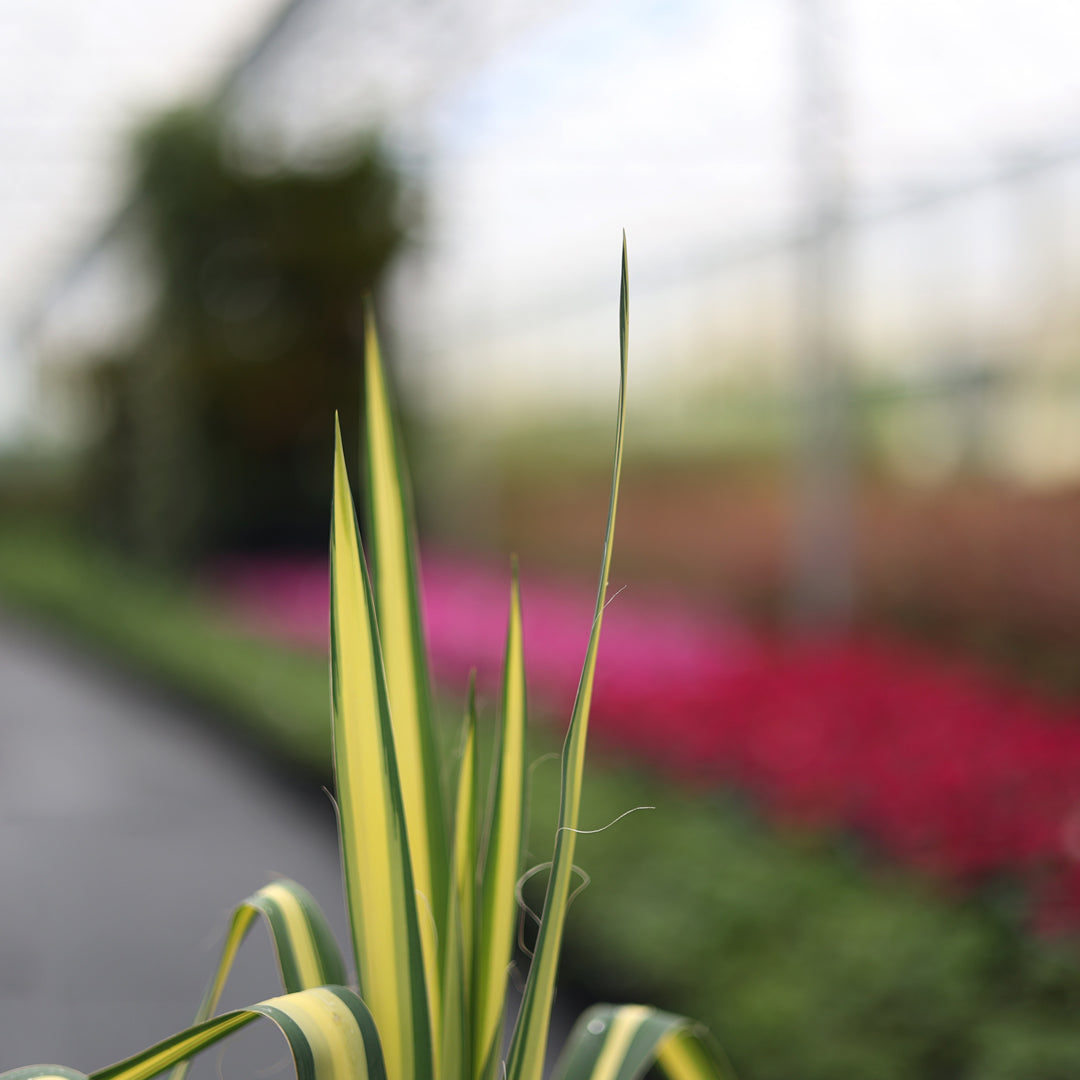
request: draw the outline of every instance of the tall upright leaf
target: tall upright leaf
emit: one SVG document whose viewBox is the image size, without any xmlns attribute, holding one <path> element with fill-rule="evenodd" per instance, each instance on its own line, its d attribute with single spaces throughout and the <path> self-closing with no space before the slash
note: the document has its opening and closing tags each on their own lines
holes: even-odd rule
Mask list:
<svg viewBox="0 0 1080 1080">
<path fill-rule="evenodd" d="M 334 754 L 345 883 L 361 993 L 372 1013 L 381 1036 L 389 1080 L 430 1080 L 434 1063 L 417 902 L 412 873 L 402 789 L 397 762 L 377 624 L 340 440 L 337 430 L 331 541 L 331 671 Z"/>
<path fill-rule="evenodd" d="M 508 1080 L 540 1080 L 550 1020 L 558 958 L 564 930 L 578 828 L 586 741 L 600 631 L 607 591 L 623 449 L 629 313 L 627 253 L 623 236 L 620 301 L 620 377 L 612 483 L 595 613 L 585 659 L 562 756 L 560 803 L 552 866 L 545 898 L 542 921 L 519 1015 L 513 1030 L 507 1069 Z"/>
<path fill-rule="evenodd" d="M 475 675 L 474 671 L 470 676 L 461 743 L 461 752 L 455 801 L 452 873 L 449 894 L 443 987 L 443 1015 L 441 1080 L 471 1080 L 473 1051 L 470 1021 L 473 995 L 473 960 L 477 918 L 476 905 L 479 827 L 479 783 L 476 729 L 476 704 Z"/>
<path fill-rule="evenodd" d="M 516 559 L 512 569 L 511 600 L 504 665 L 501 721 L 495 753 L 491 808 L 484 855 L 476 952 L 474 1011 L 475 1065 L 479 1076 L 491 1075 L 501 1044 L 502 1025 L 509 966 L 512 959 L 517 918 L 516 885 L 521 869 L 525 817 L 526 765 L 525 761 L 526 697 L 520 594 Z"/>
<path fill-rule="evenodd" d="M 365 305 L 365 451 L 373 588 L 382 645 L 396 751 L 402 787 L 415 886 L 424 897 L 437 932 L 428 942 L 444 936 L 449 869 L 447 836 L 432 714 L 430 680 L 420 601 L 413 506 L 408 475 L 397 432 L 378 341 L 372 303 Z M 434 1009 L 437 1013 L 438 966 L 430 944 L 425 956 Z"/>
<path fill-rule="evenodd" d="M 462 746 L 455 805 L 453 861 L 453 881 L 460 921 L 463 956 L 472 959 L 477 931 L 477 870 L 479 862 L 479 761 L 477 749 L 477 716 L 475 672 L 470 675 L 462 741 Z M 464 973 L 466 996 L 470 997 L 474 973 L 470 966 Z"/>
</svg>

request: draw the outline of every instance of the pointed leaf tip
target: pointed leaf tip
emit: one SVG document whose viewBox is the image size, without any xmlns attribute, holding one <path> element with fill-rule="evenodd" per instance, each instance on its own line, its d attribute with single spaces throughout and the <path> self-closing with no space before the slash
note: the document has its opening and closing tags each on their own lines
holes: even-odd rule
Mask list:
<svg viewBox="0 0 1080 1080">
<path fill-rule="evenodd" d="M 442 1027 L 440 973 L 446 952 L 450 856 L 424 628 L 421 608 L 415 515 L 389 381 L 382 361 L 371 296 L 365 299 L 365 422 L 366 498 L 371 560 L 371 578 L 391 720 L 393 745 L 399 774 L 413 884 L 423 899 L 420 926 L 432 1027 L 437 1039 Z"/>
<path fill-rule="evenodd" d="M 585 749 L 599 639 L 609 577 L 623 450 L 628 343 L 628 272 L 624 246 L 620 295 L 620 373 L 611 492 L 594 618 L 582 673 L 563 752 L 558 825 L 542 920 L 520 1010 L 512 1033 L 507 1070 L 508 1080 L 541 1080 L 543 1059 L 549 1029 L 559 951 L 565 924 L 580 808 Z"/>
<path fill-rule="evenodd" d="M 494 758 L 487 840 L 482 857 L 480 925 L 485 928 L 477 943 L 475 1036 L 477 1075 L 489 1076 L 498 1056 L 508 974 L 513 954 L 517 917 L 515 886 L 520 873 L 524 841 L 526 773 L 526 692 L 520 595 L 516 561 L 512 559 L 512 583 L 504 665 L 500 724 Z"/>
</svg>

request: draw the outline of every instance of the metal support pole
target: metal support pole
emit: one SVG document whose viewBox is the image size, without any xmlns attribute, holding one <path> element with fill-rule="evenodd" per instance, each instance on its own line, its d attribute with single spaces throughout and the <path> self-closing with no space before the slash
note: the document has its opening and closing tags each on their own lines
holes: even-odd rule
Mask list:
<svg viewBox="0 0 1080 1080">
<path fill-rule="evenodd" d="M 845 198 L 840 140 L 840 95 L 836 80 L 836 25 L 830 0 L 797 0 L 797 18 L 801 61 L 800 99 L 800 177 L 805 217 L 804 241 L 797 255 L 796 348 L 797 352 L 795 502 L 792 596 L 792 617 L 797 627 L 812 631 L 841 629 L 850 617 L 853 600 L 853 526 L 849 399 L 840 334 L 843 300 L 841 257 Z"/>
</svg>

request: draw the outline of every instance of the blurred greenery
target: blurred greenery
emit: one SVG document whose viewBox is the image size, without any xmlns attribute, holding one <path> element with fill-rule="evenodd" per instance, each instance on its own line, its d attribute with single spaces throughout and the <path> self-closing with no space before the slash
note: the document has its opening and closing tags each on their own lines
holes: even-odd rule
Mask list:
<svg viewBox="0 0 1080 1080">
<path fill-rule="evenodd" d="M 1076 1018 L 1080 1011 L 1080 958 L 1073 943 L 1042 941 L 1026 934 L 985 899 L 949 900 L 920 882 L 855 858 L 828 838 L 774 832 L 734 799 L 703 792 L 681 794 L 655 777 L 609 767 L 591 770 L 582 818 L 588 826 L 602 826 L 633 805 L 655 805 L 596 835 L 582 837 L 577 858 L 594 879 L 570 915 L 573 940 L 564 959 L 564 973 L 593 996 L 651 1000 L 674 1011 L 692 1009 L 717 1034 L 743 1080 L 890 1078 L 894 1080 L 1025 1077 L 1046 1080 L 1075 1076 L 1080 1063 Z M 537 819 L 557 793 L 556 769 L 546 766 L 535 777 Z"/>
<path fill-rule="evenodd" d="M 133 343 L 88 364 L 87 384 L 101 432 L 88 458 L 84 502 L 100 534 L 152 561 L 179 566 L 213 550 L 275 546 L 323 546 L 333 415 L 339 409 L 346 430 L 354 429 L 361 398 L 359 354 L 361 296 L 376 288 L 415 220 L 415 204 L 386 148 L 373 136 L 359 141 L 332 165 L 315 170 L 254 171 L 245 164 L 213 110 L 190 108 L 164 114 L 141 131 L 134 146 L 133 204 L 158 300 L 148 324 Z"/>
<path fill-rule="evenodd" d="M 593 879 L 570 913 L 563 980 L 592 997 L 649 1001 L 705 1020 L 727 1048 L 743 1080 L 938 1080 L 1064 1080 L 1080 1074 L 1080 959 L 1074 942 L 1041 940 L 1022 931 L 1008 905 L 986 897 L 949 899 L 929 886 L 876 864 L 836 838 L 774 831 L 731 795 L 681 791 L 668 782 L 635 770 L 595 747 L 586 779 L 583 827 L 600 827 L 634 806 L 655 805 L 579 842 L 579 861 Z M 327 659 L 252 639 L 176 580 L 132 566 L 54 526 L 0 524 L 0 602 L 66 629 L 133 668 L 204 704 L 289 765 L 323 780 L 330 776 Z M 532 772 L 531 859 L 542 862 L 550 851 L 558 790 L 558 765 L 540 760 Z M 558 748 L 553 724 L 534 723 L 535 757 Z M 454 737 L 459 701 L 446 709 Z M 529 896 L 539 905 L 540 878 Z"/>
</svg>

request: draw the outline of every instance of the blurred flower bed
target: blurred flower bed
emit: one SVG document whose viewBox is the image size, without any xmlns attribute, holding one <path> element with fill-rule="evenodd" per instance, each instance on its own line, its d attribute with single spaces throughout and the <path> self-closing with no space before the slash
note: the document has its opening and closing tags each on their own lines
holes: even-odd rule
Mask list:
<svg viewBox="0 0 1080 1080">
<path fill-rule="evenodd" d="M 857 616 L 861 626 L 935 642 L 1008 669 L 1018 679 L 1068 698 L 1080 694 L 1080 576 L 1080 489 L 1027 490 L 973 478 L 937 488 L 907 487 L 875 477 L 862 477 L 855 491 Z M 665 583 L 696 605 L 724 605 L 759 623 L 772 623 L 782 610 L 789 574 L 793 522 L 790 478 L 782 473 L 702 465 L 692 468 L 657 466 L 628 472 L 621 499 L 618 567 L 635 581 Z M 548 481 L 523 471 L 506 477 L 500 490 L 499 543 L 519 553 L 524 565 L 560 567 L 577 574 L 590 567 L 595 536 L 602 534 L 606 473 Z"/>
<path fill-rule="evenodd" d="M 893 859 L 956 884 L 973 885 L 1005 875 L 1024 879 L 1036 922 L 1046 930 L 1080 924 L 1080 708 L 1051 703 L 993 678 L 970 664 L 945 661 L 925 649 L 865 638 L 798 644 L 749 635 L 739 628 L 694 616 L 662 597 L 619 594 L 608 604 L 597 674 L 593 729 L 611 751 L 626 753 L 671 776 L 705 785 L 728 782 L 751 794 L 779 822 L 855 831 Z M 424 594 L 437 679 L 446 687 L 462 687 L 472 665 L 490 692 L 497 686 L 507 607 L 507 573 L 430 554 L 424 561 Z M 326 566 L 317 563 L 250 561 L 220 565 L 213 586 L 260 633 L 317 647 L 325 647 L 328 597 Z M 589 593 L 553 580 L 523 579 L 526 657 L 532 698 L 546 714 L 568 715 L 593 613 Z"/>
</svg>

